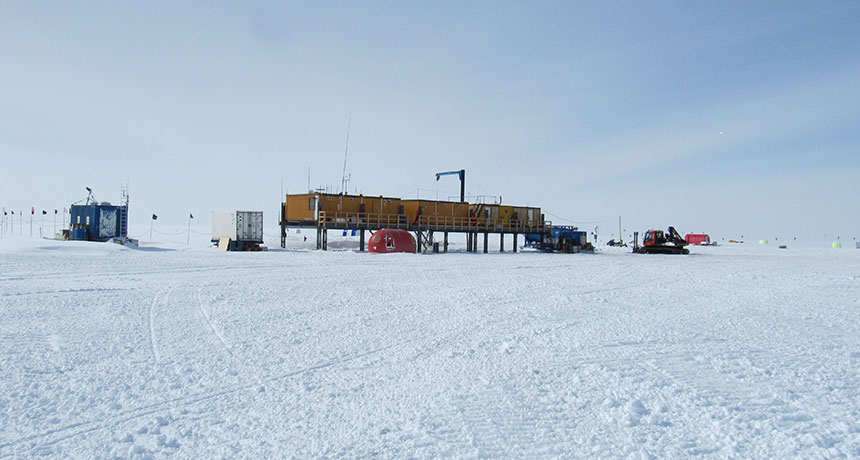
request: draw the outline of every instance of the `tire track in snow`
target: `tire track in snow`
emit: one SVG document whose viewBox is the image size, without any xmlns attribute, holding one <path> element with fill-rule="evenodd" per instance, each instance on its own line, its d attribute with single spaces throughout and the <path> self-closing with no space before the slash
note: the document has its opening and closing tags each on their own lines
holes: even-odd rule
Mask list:
<svg viewBox="0 0 860 460">
<path fill-rule="evenodd" d="M 492 328 L 507 321 L 507 318 L 493 318 L 478 324 L 470 324 L 465 327 L 439 335 L 431 333 L 368 350 L 338 359 L 325 360 L 291 372 L 263 377 L 256 376 L 256 382 L 235 386 L 217 391 L 199 393 L 147 405 L 121 412 L 111 418 L 75 423 L 39 434 L 31 435 L 0 445 L 0 450 L 26 442 L 53 437 L 48 441 L 27 448 L 24 452 L 30 452 L 90 433 L 111 429 L 116 429 L 121 425 L 144 417 L 235 394 L 244 391 L 255 390 L 267 383 L 278 382 L 302 375 L 334 368 L 364 358 L 376 355 L 391 349 L 400 348 L 408 344 L 418 342 L 417 350 L 436 349 L 440 343 L 449 343 L 453 339 L 464 336 L 463 332 Z M 160 360 L 155 333 L 155 324 L 157 309 L 165 304 L 166 300 L 175 289 L 171 287 L 163 289 L 156 294 L 150 306 L 149 316 L 150 340 L 156 362 Z M 198 290 L 198 309 L 206 321 L 209 328 L 229 355 L 233 355 L 227 342 L 214 326 L 208 313 L 203 306 L 201 290 Z M 636 284 L 586 290 L 574 293 L 574 295 L 586 295 L 600 292 L 621 290 L 640 287 Z M 495 305 L 526 304 L 531 300 L 527 295 L 495 302 Z M 15 457 L 12 453 L 1 453 L 0 458 Z M 418 356 L 425 354 L 419 351 Z"/>
<path fill-rule="evenodd" d="M 232 387 L 210 392 L 205 392 L 171 399 L 120 412 L 109 418 L 76 423 L 41 433 L 27 436 L 0 445 L 0 458 L 14 458 L 20 456 L 21 452 L 6 453 L 1 450 L 31 441 L 45 440 L 45 442 L 25 448 L 23 452 L 31 452 L 91 433 L 117 428 L 123 424 L 168 410 L 174 410 L 191 405 L 232 395 L 244 391 L 254 390 L 266 383 L 276 382 L 311 373 L 326 370 L 415 342 L 421 342 L 417 349 L 438 348 L 438 342 L 441 338 L 444 344 L 455 338 L 463 336 L 463 331 L 471 331 L 485 329 L 506 322 L 508 318 L 494 318 L 476 325 L 471 324 L 456 331 L 439 335 L 429 334 L 375 348 L 338 359 L 325 360 L 294 371 L 258 378 L 257 382 Z M 160 359 L 157 346 L 154 323 L 156 310 L 163 305 L 175 288 L 164 288 L 156 294 L 150 306 L 149 316 L 150 340 L 156 362 Z M 575 296 L 636 288 L 648 283 L 640 283 L 585 290 L 571 293 Z M 232 356 L 229 347 L 214 327 L 210 317 L 200 302 L 198 307 L 211 329 L 227 352 Z M 506 299 L 494 305 L 525 304 L 530 301 L 530 296 L 523 296 L 512 299 Z M 198 290 L 198 302 L 202 301 Z M 176 420 L 183 416 L 174 416 Z"/>
<path fill-rule="evenodd" d="M 93 420 L 75 423 L 40 433 L 22 437 L 15 440 L 0 444 L 0 458 L 20 458 L 23 452 L 31 453 L 42 448 L 55 445 L 61 442 L 91 433 L 111 429 L 116 429 L 122 424 L 161 412 L 165 410 L 174 410 L 191 405 L 259 388 L 259 383 L 254 383 L 230 387 L 217 391 L 200 393 L 171 399 L 120 412 L 110 418 Z M 414 342 L 420 339 L 411 339 L 377 348 L 342 358 L 320 362 L 294 371 L 278 375 L 271 375 L 259 380 L 265 383 L 271 383 L 322 370 L 332 368 Z M 1 452 L 7 448 L 17 446 L 23 443 L 40 440 L 47 440 L 45 442 L 29 446 L 20 451 L 14 452 Z M 178 415 L 173 419 L 180 419 L 184 416 Z"/>
<path fill-rule="evenodd" d="M 232 356 L 233 354 L 225 340 L 218 330 L 215 327 L 211 319 L 210 315 L 204 308 L 204 303 L 202 299 L 201 293 L 201 289 L 199 287 L 196 294 L 198 308 L 199 312 L 203 315 L 209 327 L 209 328 L 216 337 L 228 355 Z"/>
<path fill-rule="evenodd" d="M 93 292 L 97 293 L 108 292 L 113 292 L 128 291 L 138 289 L 133 287 L 126 288 L 69 288 L 65 289 L 27 292 L 13 292 L 0 294 L 3 297 L 17 297 L 35 295 L 66 294 L 71 294 L 76 295 L 76 294 Z"/>
<path fill-rule="evenodd" d="M 149 309 L 149 322 L 150 342 L 155 362 L 156 363 L 161 360 L 156 343 L 154 326 L 155 312 L 156 309 L 159 305 L 164 303 L 164 299 L 168 298 L 174 288 L 166 288 L 158 292 L 154 297 Z M 160 303 L 159 301 L 159 297 L 163 297 Z"/>
<path fill-rule="evenodd" d="M 202 298 L 202 291 L 199 287 L 196 294 L 198 310 L 205 319 L 210 331 L 213 333 L 220 343 L 223 349 L 234 363 L 238 361 L 223 336 L 215 326 L 211 319 L 211 317 L 204 307 L 204 302 Z M 264 383 L 258 372 L 251 372 L 253 379 L 261 388 L 264 387 Z M 235 364 L 231 366 L 235 368 Z"/>
<path fill-rule="evenodd" d="M 84 274 L 75 273 L 75 275 L 69 275 L 68 271 L 53 272 L 47 273 L 27 273 L 26 276 L 4 277 L 0 277 L 0 281 L 21 281 L 25 280 L 29 282 L 40 280 L 49 280 L 53 282 L 58 280 L 69 279 L 79 280 L 85 278 L 95 278 L 151 275 L 152 271 L 134 270 L 128 271 L 120 271 L 88 272 Z M 287 268 L 291 265 L 285 265 L 273 262 L 269 263 L 254 263 L 245 265 L 231 266 L 219 266 L 205 265 L 191 266 L 169 267 L 159 269 L 159 274 L 202 274 L 212 272 L 238 271 L 243 272 L 247 270 L 256 269 Z"/>
</svg>

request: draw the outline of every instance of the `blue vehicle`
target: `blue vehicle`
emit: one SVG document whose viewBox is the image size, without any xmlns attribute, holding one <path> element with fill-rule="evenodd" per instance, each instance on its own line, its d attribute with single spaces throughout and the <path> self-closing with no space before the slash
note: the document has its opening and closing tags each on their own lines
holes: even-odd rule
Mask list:
<svg viewBox="0 0 860 460">
<path fill-rule="evenodd" d="M 578 230 L 578 227 L 566 226 L 551 226 L 549 235 L 537 233 L 525 234 L 526 247 L 530 247 L 547 252 L 573 253 L 588 252 L 593 252 L 594 248 L 592 244 L 587 241 L 587 232 Z"/>
</svg>

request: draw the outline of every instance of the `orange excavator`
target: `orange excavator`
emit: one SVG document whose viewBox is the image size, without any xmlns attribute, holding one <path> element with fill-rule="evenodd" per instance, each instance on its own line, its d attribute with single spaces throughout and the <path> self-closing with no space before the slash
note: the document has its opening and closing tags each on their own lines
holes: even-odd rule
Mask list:
<svg viewBox="0 0 860 460">
<path fill-rule="evenodd" d="M 646 254 L 689 254 L 689 250 L 685 247 L 688 243 L 680 235 L 673 226 L 669 226 L 666 232 L 659 230 L 648 230 L 644 235 L 642 246 L 638 246 L 638 232 L 634 232 L 634 244 L 633 253 Z"/>
</svg>

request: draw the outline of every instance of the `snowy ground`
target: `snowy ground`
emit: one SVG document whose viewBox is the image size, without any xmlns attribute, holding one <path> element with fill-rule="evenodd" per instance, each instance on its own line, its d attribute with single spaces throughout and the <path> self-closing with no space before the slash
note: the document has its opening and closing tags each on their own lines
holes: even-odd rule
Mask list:
<svg viewBox="0 0 860 460">
<path fill-rule="evenodd" d="M 0 458 L 52 457 L 57 458 L 679 458 L 858 458 L 860 446 L 860 249 L 780 249 L 749 244 L 695 249 L 690 256 L 644 256 L 608 248 L 595 255 L 515 254 L 379 255 L 296 250 L 236 254 L 179 245 L 148 245 L 136 250 L 106 244 L 5 239 L 0 244 Z"/>
</svg>

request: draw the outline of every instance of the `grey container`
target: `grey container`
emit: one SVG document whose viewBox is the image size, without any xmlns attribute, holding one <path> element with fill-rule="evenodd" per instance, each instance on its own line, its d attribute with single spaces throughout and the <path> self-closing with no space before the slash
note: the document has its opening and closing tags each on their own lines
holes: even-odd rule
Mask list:
<svg viewBox="0 0 860 460">
<path fill-rule="evenodd" d="M 212 241 L 217 241 L 223 238 L 229 238 L 233 241 L 256 243 L 263 243 L 263 211 L 231 211 L 227 212 L 212 212 Z"/>
</svg>

